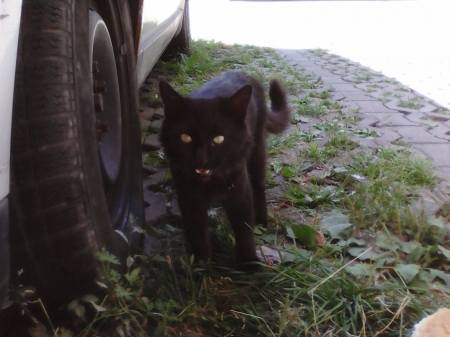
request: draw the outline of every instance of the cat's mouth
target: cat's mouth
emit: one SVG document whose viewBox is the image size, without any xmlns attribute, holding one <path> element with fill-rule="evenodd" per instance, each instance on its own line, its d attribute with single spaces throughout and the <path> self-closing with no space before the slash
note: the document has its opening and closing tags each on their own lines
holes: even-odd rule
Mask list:
<svg viewBox="0 0 450 337">
<path fill-rule="evenodd" d="M 197 173 L 203 177 L 207 177 L 211 175 L 211 170 L 202 168 L 200 168 L 195 170 L 196 172 Z"/>
</svg>

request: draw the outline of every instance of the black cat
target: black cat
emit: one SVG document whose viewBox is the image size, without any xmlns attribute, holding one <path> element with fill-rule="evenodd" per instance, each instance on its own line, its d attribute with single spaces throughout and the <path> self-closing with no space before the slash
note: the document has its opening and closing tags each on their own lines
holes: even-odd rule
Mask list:
<svg viewBox="0 0 450 337">
<path fill-rule="evenodd" d="M 287 127 L 289 120 L 289 112 L 286 95 L 280 83 L 275 80 L 271 80 L 269 95 L 271 100 L 272 112 L 267 108 L 264 88 L 256 79 L 242 72 L 228 72 L 208 82 L 188 97 L 182 97 L 166 82 L 160 81 L 160 93 L 164 103 L 165 115 L 160 134 L 160 139 L 169 162 L 177 193 L 186 235 L 197 260 L 208 260 L 211 256 L 211 248 L 208 232 L 208 209 L 212 203 L 218 202 L 223 205 L 235 235 L 237 257 L 238 263 L 258 261 L 255 248 L 253 228 L 255 224 L 267 225 L 267 208 L 265 194 L 266 170 L 266 145 L 265 141 L 267 132 L 280 133 Z"/>
</svg>

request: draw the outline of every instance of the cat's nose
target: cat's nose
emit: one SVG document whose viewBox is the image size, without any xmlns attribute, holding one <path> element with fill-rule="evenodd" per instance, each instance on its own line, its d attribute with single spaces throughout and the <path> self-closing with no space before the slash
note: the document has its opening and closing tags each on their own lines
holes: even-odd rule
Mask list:
<svg viewBox="0 0 450 337">
<path fill-rule="evenodd" d="M 196 165 L 201 168 L 205 166 L 206 165 L 208 161 L 208 157 L 207 150 L 203 148 L 196 150 Z"/>
</svg>

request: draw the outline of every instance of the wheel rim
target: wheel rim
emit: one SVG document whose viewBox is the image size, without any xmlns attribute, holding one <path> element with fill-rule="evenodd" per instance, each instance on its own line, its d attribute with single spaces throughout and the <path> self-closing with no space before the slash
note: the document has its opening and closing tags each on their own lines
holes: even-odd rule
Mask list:
<svg viewBox="0 0 450 337">
<path fill-rule="evenodd" d="M 112 217 L 115 212 L 113 208 L 117 203 L 117 199 L 120 195 L 118 186 L 119 184 L 122 156 L 122 142 L 123 132 L 122 127 L 121 106 L 119 84 L 113 47 L 109 33 L 105 23 L 97 13 L 90 11 L 89 37 L 90 53 L 90 58 L 92 62 L 92 84 L 94 103 L 94 108 L 96 115 L 96 125 L 94 125 L 97 135 L 98 150 L 105 195 L 110 211 Z M 118 224 L 114 224 L 116 228 Z"/>
</svg>

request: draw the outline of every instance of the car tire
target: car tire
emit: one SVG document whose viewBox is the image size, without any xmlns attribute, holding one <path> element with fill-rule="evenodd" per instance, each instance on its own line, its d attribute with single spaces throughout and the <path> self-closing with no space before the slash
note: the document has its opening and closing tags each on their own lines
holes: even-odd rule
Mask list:
<svg viewBox="0 0 450 337">
<path fill-rule="evenodd" d="M 180 54 L 190 55 L 191 49 L 191 42 L 190 23 L 189 6 L 189 2 L 190 1 L 186 0 L 184 9 L 183 13 L 183 17 L 182 26 L 180 32 L 172 40 L 167 47 L 163 55 L 163 59 L 168 59 L 177 55 Z"/>
<path fill-rule="evenodd" d="M 58 306 L 84 294 L 93 292 L 95 281 L 101 273 L 95 254 L 105 248 L 123 261 L 130 250 L 139 248 L 141 238 L 138 232 L 133 232 L 133 227 L 140 227 L 144 218 L 143 212 L 140 133 L 137 85 L 133 39 L 127 1 L 49 0 L 25 0 L 23 4 L 15 86 L 11 152 L 11 213 L 12 217 L 11 236 L 12 271 L 23 270 L 19 282 L 38 288 L 36 295 L 44 298 L 49 306 Z M 123 238 L 124 234 L 128 239 L 128 244 Z"/>
<path fill-rule="evenodd" d="M 0 312 L 7 304 L 7 297 L 9 282 L 9 276 L 10 258 L 8 238 L 8 231 L 9 233 L 8 224 L 8 198 L 4 198 L 4 199 L 0 201 Z"/>
</svg>

